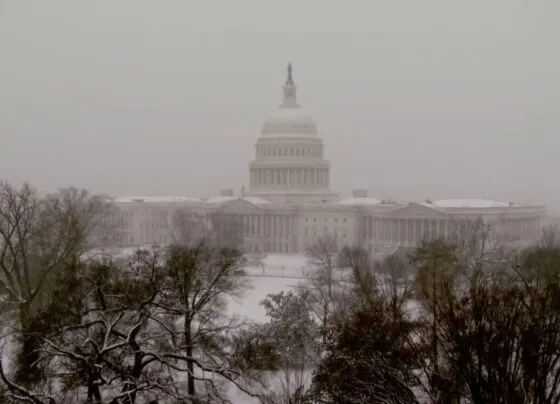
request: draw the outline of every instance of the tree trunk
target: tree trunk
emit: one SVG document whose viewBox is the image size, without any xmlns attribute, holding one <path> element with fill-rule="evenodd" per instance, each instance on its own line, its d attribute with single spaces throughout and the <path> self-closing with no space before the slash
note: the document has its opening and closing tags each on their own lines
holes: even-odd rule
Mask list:
<svg viewBox="0 0 560 404">
<path fill-rule="evenodd" d="M 87 399 L 86 403 L 89 404 L 97 404 L 102 402 L 102 399 L 101 394 L 99 389 L 99 385 L 95 383 L 96 379 L 94 375 L 92 374 L 91 373 L 88 382 L 88 386 Z"/>
<path fill-rule="evenodd" d="M 196 394 L 195 387 L 194 362 L 194 360 L 189 359 L 193 357 L 193 342 L 191 326 L 190 322 L 185 318 L 184 330 L 185 336 L 185 355 L 189 358 L 187 361 L 188 376 L 187 381 L 187 392 L 189 396 L 193 396 Z"/>
<path fill-rule="evenodd" d="M 24 303 L 19 304 L 20 330 L 20 339 L 22 346 L 19 354 L 17 370 L 15 376 L 16 382 L 26 386 L 39 381 L 41 377 L 38 365 L 40 343 L 37 329 L 32 323 L 29 304 Z"/>
</svg>

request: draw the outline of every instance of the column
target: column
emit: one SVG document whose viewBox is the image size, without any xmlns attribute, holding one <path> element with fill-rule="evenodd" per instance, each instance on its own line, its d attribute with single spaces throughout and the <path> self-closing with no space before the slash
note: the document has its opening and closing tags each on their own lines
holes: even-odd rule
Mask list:
<svg viewBox="0 0 560 404">
<path fill-rule="evenodd" d="M 294 170 L 291 168 L 289 168 L 288 171 L 288 182 L 290 183 L 290 187 L 293 188 L 294 186 Z"/>
<path fill-rule="evenodd" d="M 313 170 L 314 176 L 314 185 L 315 189 L 317 186 L 318 188 L 319 182 L 318 170 L 316 169 Z"/>
</svg>

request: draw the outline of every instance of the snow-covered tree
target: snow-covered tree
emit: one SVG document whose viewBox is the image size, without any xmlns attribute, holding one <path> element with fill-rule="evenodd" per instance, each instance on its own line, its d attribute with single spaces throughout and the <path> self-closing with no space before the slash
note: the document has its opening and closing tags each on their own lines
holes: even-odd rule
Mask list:
<svg viewBox="0 0 560 404">
<path fill-rule="evenodd" d="M 27 183 L 18 187 L 6 182 L 0 182 L 0 291 L 5 309 L 3 321 L 12 321 L 21 346 L 21 352 L 17 365 L 17 380 L 22 383 L 39 379 L 41 375 L 36 366 L 39 352 L 35 335 L 35 317 L 44 302 L 51 299 L 56 289 L 57 274 L 74 265 L 82 253 L 94 242 L 107 238 L 110 232 L 105 219 L 112 205 L 103 197 L 92 195 L 86 191 L 73 188 L 62 189 L 55 193 L 42 196 Z"/>
<path fill-rule="evenodd" d="M 291 292 L 281 292 L 277 294 L 269 294 L 261 303 L 265 309 L 269 321 L 262 326 L 261 335 L 265 335 L 274 347 L 276 356 L 275 369 L 278 386 L 276 390 L 268 396 L 274 402 L 284 402 L 296 404 L 303 403 L 305 398 L 305 393 L 310 381 L 310 373 L 316 364 L 318 359 L 319 332 L 320 328 L 309 309 L 305 296 Z"/>
</svg>

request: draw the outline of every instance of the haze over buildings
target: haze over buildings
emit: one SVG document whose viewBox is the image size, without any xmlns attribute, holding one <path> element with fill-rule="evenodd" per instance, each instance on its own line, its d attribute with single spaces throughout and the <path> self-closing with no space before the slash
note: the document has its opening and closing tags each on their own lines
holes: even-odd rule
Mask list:
<svg viewBox="0 0 560 404">
<path fill-rule="evenodd" d="M 467 232 L 482 231 L 480 219 L 491 225 L 491 233 L 487 236 L 493 241 L 509 241 L 523 245 L 532 245 L 539 239 L 546 210 L 543 206 L 538 206 L 473 198 L 416 201 L 408 203 L 370 197 L 365 189 L 354 190 L 351 198 L 341 197 L 331 189 L 331 166 L 324 153 L 324 146 L 315 121 L 298 103 L 292 65 L 288 63 L 282 102 L 265 120 L 256 143 L 254 158 L 249 164 L 249 188 L 235 195 L 233 188 L 222 190 L 219 196 L 210 198 L 176 197 L 120 197 L 114 199 L 118 208 L 113 214 L 112 222 L 122 231 L 122 245 L 189 243 L 212 232 L 219 242 L 242 245 L 245 251 L 256 253 L 299 253 L 322 240 L 333 239 L 338 249 L 348 245 L 362 246 L 377 256 L 384 256 L 401 246 L 414 247 L 423 240 L 437 238 L 453 239 L 467 236 Z"/>
<path fill-rule="evenodd" d="M 292 60 L 302 91 L 298 98 L 318 124 L 332 170 L 330 188 L 348 196 L 355 188 L 365 188 L 374 197 L 408 201 L 468 197 L 546 205 L 553 212 L 560 212 L 560 192 L 557 182 L 560 123 L 560 63 L 557 20 L 560 4 L 554 1 L 520 2 L 506 0 L 454 3 L 432 0 L 416 3 L 354 1 L 350 3 L 287 0 L 275 3 L 244 0 L 218 3 L 188 2 L 161 3 L 136 1 L 81 3 L 69 1 L 33 2 L 5 2 L 0 13 L 0 132 L 2 136 L 1 177 L 12 181 L 28 180 L 44 190 L 73 184 L 109 194 L 178 195 L 210 196 L 223 187 L 251 187 L 246 163 L 255 157 L 252 145 L 272 107 L 278 104 L 278 83 L 285 79 L 286 62 Z"/>
</svg>

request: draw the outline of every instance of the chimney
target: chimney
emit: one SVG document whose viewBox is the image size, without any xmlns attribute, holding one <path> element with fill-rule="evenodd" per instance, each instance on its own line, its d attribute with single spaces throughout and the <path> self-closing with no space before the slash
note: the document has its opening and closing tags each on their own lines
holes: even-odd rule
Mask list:
<svg viewBox="0 0 560 404">
<path fill-rule="evenodd" d="M 353 197 L 356 198 L 367 198 L 367 190 L 363 189 L 355 189 L 357 190 L 353 190 Z"/>
<path fill-rule="evenodd" d="M 222 189 L 220 192 L 220 196 L 223 197 L 232 197 L 234 196 L 233 189 Z"/>
</svg>

